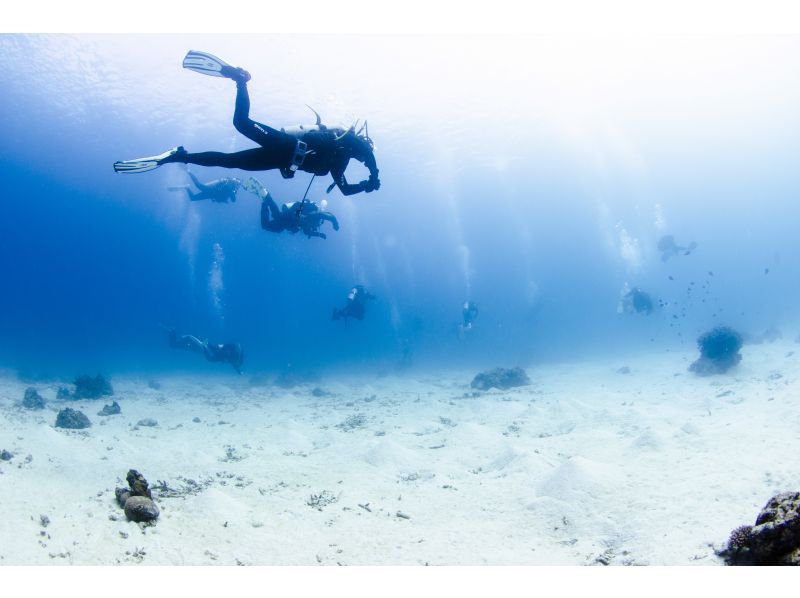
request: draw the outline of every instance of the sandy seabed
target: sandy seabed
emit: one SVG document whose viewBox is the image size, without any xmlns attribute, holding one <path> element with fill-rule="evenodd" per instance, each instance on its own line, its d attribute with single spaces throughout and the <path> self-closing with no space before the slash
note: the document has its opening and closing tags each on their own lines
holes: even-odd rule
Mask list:
<svg viewBox="0 0 800 598">
<path fill-rule="evenodd" d="M 753 522 L 763 504 L 776 492 L 800 489 L 800 469 L 795 458 L 800 447 L 800 398 L 797 393 L 800 347 L 792 342 L 745 346 L 742 363 L 729 375 L 700 378 L 686 371 L 694 353 L 663 353 L 611 360 L 528 367 L 530 387 L 474 394 L 468 385 L 476 371 L 361 379 L 329 379 L 287 390 L 232 377 L 160 377 L 158 390 L 139 377 L 111 379 L 123 414 L 103 418 L 95 415 L 109 400 L 56 401 L 57 384 L 33 385 L 48 402 L 45 411 L 26 411 L 19 406 L 27 384 L 11 376 L 0 379 L 0 447 L 14 454 L 10 461 L 0 461 L 3 515 L 0 519 L 0 564 L 42 564 L 445 565 L 512 564 L 535 565 L 719 565 L 713 548 L 723 545 L 733 527 Z M 150 481 L 162 515 L 153 527 L 127 521 L 113 494 L 133 467 Z M 83 411 L 94 423 L 87 431 L 54 429 L 56 411 L 67 406 Z M 156 427 L 136 426 L 143 417 L 156 419 Z M 312 396 L 315 386 L 331 395 Z"/>
</svg>

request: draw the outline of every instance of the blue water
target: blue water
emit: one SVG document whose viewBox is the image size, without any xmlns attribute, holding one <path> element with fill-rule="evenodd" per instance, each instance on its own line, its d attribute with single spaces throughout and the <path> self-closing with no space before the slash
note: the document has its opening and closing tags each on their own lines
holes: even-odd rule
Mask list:
<svg viewBox="0 0 800 598">
<path fill-rule="evenodd" d="M 792 339 L 800 330 L 800 237 L 797 233 L 800 141 L 800 40 L 796 37 L 527 38 L 296 36 L 40 36 L 0 35 L 0 185 L 3 209 L 0 218 L 0 366 L 37 376 L 71 376 L 83 373 L 211 371 L 235 377 L 233 370 L 169 348 L 161 324 L 218 342 L 237 341 L 245 347 L 245 373 L 358 371 L 378 374 L 396 371 L 407 352 L 413 368 L 488 367 L 651 351 L 691 350 L 698 334 L 722 322 L 753 336 L 773 326 Z M 308 197 L 328 200 L 342 227 L 325 241 L 260 230 L 258 199 L 241 191 L 236 204 L 191 203 L 165 187 L 186 182 L 177 164 L 133 176 L 113 173 L 114 160 L 154 155 L 181 143 L 191 151 L 235 151 L 253 146 L 232 128 L 234 84 L 181 69 L 181 59 L 189 48 L 209 51 L 251 71 L 252 118 L 278 127 L 312 121 L 309 103 L 331 124 L 368 118 L 383 186 L 378 192 L 347 197 L 325 193 L 330 177 L 316 178 Z M 364 284 L 376 297 L 363 322 L 332 322 L 329 316 L 354 284 Z M 288 182 L 275 171 L 256 174 L 280 204 L 301 198 L 311 176 L 301 173 Z M 617 313 L 624 285 L 641 287 L 665 305 L 650 316 Z M 666 233 L 699 246 L 691 255 L 661 261 L 656 242 Z M 481 310 L 472 331 L 461 340 L 457 333 L 462 303 L 469 299 Z M 194 167 L 201 180 L 248 173 Z M 211 284 L 217 245 L 221 286 Z M 347 177 L 356 182 L 366 173 L 354 162 Z"/>
</svg>

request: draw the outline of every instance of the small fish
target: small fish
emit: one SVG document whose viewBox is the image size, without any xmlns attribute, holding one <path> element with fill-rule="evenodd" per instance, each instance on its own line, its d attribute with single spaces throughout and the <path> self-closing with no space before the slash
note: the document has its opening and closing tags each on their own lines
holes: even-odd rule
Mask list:
<svg viewBox="0 0 800 598">
<path fill-rule="evenodd" d="M 769 268 L 765 268 L 764 270 L 764 274 L 766 275 L 769 274 Z"/>
<path fill-rule="evenodd" d="M 713 271 L 708 271 L 708 275 L 710 276 L 714 276 L 714 275 Z"/>
<path fill-rule="evenodd" d="M 674 280 L 673 276 L 671 275 L 669 275 L 668 278 L 670 280 Z"/>
</svg>

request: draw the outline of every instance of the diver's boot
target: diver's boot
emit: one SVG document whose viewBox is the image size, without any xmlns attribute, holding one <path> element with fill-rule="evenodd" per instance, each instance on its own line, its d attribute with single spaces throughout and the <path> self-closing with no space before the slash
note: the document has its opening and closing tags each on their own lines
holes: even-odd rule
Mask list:
<svg viewBox="0 0 800 598">
<path fill-rule="evenodd" d="M 227 65 L 221 68 L 219 72 L 222 76 L 233 80 L 238 83 L 246 83 L 252 78 L 249 72 L 239 67 L 234 67 Z"/>
<path fill-rule="evenodd" d="M 165 157 L 158 160 L 158 166 L 169 163 L 185 163 L 185 157 L 188 153 L 183 146 L 179 146 L 170 151 Z"/>
</svg>

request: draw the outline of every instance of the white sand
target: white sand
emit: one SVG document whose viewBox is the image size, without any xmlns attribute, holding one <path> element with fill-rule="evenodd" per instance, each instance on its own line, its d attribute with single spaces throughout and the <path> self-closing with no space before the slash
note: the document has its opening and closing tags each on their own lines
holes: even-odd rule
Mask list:
<svg viewBox="0 0 800 598">
<path fill-rule="evenodd" d="M 203 379 L 161 378 L 162 389 L 152 390 L 143 379 L 111 379 L 123 414 L 104 418 L 95 415 L 107 401 L 55 402 L 56 385 L 34 385 L 49 403 L 46 411 L 25 411 L 18 406 L 27 385 L 9 376 L 0 379 L 0 447 L 15 453 L 11 462 L 0 461 L 3 515 L 0 519 L 0 564 L 8 564 L 510 564 L 595 564 L 599 559 L 612 564 L 720 564 L 710 544 L 722 545 L 733 528 L 752 521 L 768 498 L 779 491 L 800 489 L 800 472 L 795 461 L 800 442 L 800 400 L 795 390 L 800 370 L 800 346 L 791 343 L 745 346 L 742 363 L 732 375 L 699 378 L 685 371 L 694 354 L 665 353 L 622 360 L 526 368 L 534 383 L 529 387 L 465 397 L 475 370 L 432 377 L 382 378 L 365 382 L 324 380 L 317 385 L 335 394 L 317 399 L 310 394 L 313 384 L 290 390 L 248 386 L 247 380 L 219 377 Z M 155 496 L 163 514 L 153 528 L 127 522 L 113 495 L 130 467 L 141 471 L 152 485 L 163 479 L 178 490 L 195 480 L 197 492 L 181 497 Z M 86 432 L 54 429 L 56 411 L 65 405 L 82 410 L 94 423 Z M 306 503 L 323 492 L 337 500 L 318 509 Z M 136 421 L 146 417 L 157 419 L 158 427 L 135 429 Z M 50 524 L 43 528 L 39 515 L 48 515 Z M 615 373 L 626 364 L 631 374 Z"/>
</svg>

